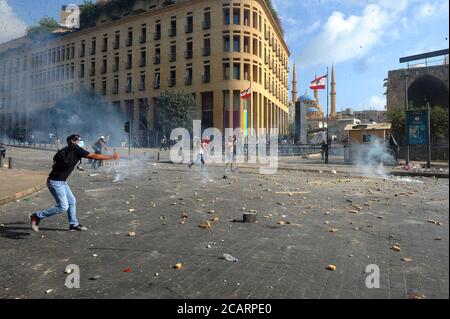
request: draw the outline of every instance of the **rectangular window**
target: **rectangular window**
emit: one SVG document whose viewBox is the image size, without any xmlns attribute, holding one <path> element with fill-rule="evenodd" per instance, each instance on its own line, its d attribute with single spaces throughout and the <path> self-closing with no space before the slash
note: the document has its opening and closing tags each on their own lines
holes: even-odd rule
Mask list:
<svg viewBox="0 0 450 319">
<path fill-rule="evenodd" d="M 193 55 L 193 43 L 191 42 L 187 42 L 186 47 L 185 58 L 188 59 L 192 59 Z"/>
<path fill-rule="evenodd" d="M 233 80 L 240 80 L 240 64 L 238 63 L 234 63 L 233 66 Z"/>
<path fill-rule="evenodd" d="M 161 52 L 160 48 L 156 48 L 155 51 L 154 64 L 156 65 L 160 64 L 161 60 L 160 52 Z"/>
<path fill-rule="evenodd" d="M 244 9 L 244 25 L 246 26 L 250 26 L 250 10 L 246 9 Z"/>
<path fill-rule="evenodd" d="M 204 39 L 203 50 L 203 56 L 209 56 L 211 53 L 210 43 L 210 39 L 208 38 L 206 39 Z"/>
<path fill-rule="evenodd" d="M 169 87 L 172 87 L 176 86 L 176 72 L 175 70 L 171 70 L 170 73 L 169 83 Z"/>
<path fill-rule="evenodd" d="M 126 41 L 126 46 L 132 46 L 133 44 L 133 31 L 128 31 L 128 37 Z"/>
<path fill-rule="evenodd" d="M 185 32 L 188 33 L 192 33 L 193 31 L 193 18 L 192 16 L 188 16 L 186 20 Z"/>
<path fill-rule="evenodd" d="M 231 48 L 230 47 L 230 37 L 231 36 L 227 35 L 223 37 L 224 48 L 224 52 L 230 52 Z"/>
<path fill-rule="evenodd" d="M 192 67 L 188 67 L 186 70 L 185 79 L 185 84 L 188 85 L 192 85 L 192 78 L 193 74 Z"/>
<path fill-rule="evenodd" d="M 233 51 L 236 52 L 240 52 L 240 37 L 241 36 L 235 35 L 233 37 Z"/>
<path fill-rule="evenodd" d="M 224 24 L 226 25 L 230 25 L 231 21 L 229 20 L 231 19 L 230 16 L 230 9 L 228 8 L 223 10 L 224 18 Z"/>
<path fill-rule="evenodd" d="M 211 16 L 210 12 L 205 12 L 204 15 L 204 20 L 202 24 L 203 28 L 203 30 L 207 30 L 211 28 Z"/>
<path fill-rule="evenodd" d="M 119 92 L 119 79 L 114 79 L 114 83 L 113 94 L 118 94 Z"/>
<path fill-rule="evenodd" d="M 129 76 L 127 77 L 126 92 L 127 93 L 131 93 L 132 89 L 132 78 L 133 77 Z"/>
<path fill-rule="evenodd" d="M 230 80 L 230 67 L 229 63 L 224 63 L 223 66 L 223 72 L 224 80 Z"/>
<path fill-rule="evenodd" d="M 127 56 L 127 69 L 131 69 L 132 67 L 132 55 L 130 52 Z"/>
<path fill-rule="evenodd" d="M 209 83 L 210 81 L 210 66 L 208 65 L 204 65 L 204 67 L 202 77 L 203 83 Z"/>
<path fill-rule="evenodd" d="M 139 89 L 140 91 L 144 91 L 146 86 L 146 78 L 145 74 L 141 74 L 140 77 L 140 82 Z"/>
<path fill-rule="evenodd" d="M 145 67 L 146 65 L 146 51 L 141 51 L 140 63 L 140 67 Z"/>
<path fill-rule="evenodd" d="M 233 10 L 233 24 L 236 25 L 240 25 L 240 10 L 241 9 L 235 8 Z"/>
<path fill-rule="evenodd" d="M 246 53 L 250 53 L 250 37 L 246 36 L 244 38 L 244 52 Z"/>
<path fill-rule="evenodd" d="M 169 62 L 175 62 L 176 60 L 176 45 L 171 45 L 170 50 L 169 58 Z"/>
<path fill-rule="evenodd" d="M 141 30 L 140 42 L 141 44 L 146 43 L 147 39 L 147 29 L 146 27 L 142 27 Z"/>
<path fill-rule="evenodd" d="M 161 24 L 156 24 L 155 27 L 154 40 L 160 40 L 161 38 Z"/>
<path fill-rule="evenodd" d="M 160 87 L 160 72 L 156 72 L 155 74 L 154 83 L 154 89 L 159 89 Z"/>
</svg>

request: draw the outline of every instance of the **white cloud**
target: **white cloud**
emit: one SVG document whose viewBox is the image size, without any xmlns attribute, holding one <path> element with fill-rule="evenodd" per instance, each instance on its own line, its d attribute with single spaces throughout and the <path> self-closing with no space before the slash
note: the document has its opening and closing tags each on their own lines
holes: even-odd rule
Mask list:
<svg viewBox="0 0 450 319">
<path fill-rule="evenodd" d="M 389 0 L 379 0 L 367 5 L 366 5 L 361 14 L 346 16 L 341 12 L 337 11 L 333 12 L 321 29 L 320 33 L 307 44 L 301 52 L 299 61 L 304 66 L 310 66 L 324 64 L 328 65 L 333 61 L 337 63 L 349 60 L 356 60 L 361 58 L 368 54 L 374 47 L 383 42 L 385 37 L 392 37 L 399 33 L 395 28 L 395 23 L 407 6 L 407 0 L 401 0 L 395 1 Z"/>
<path fill-rule="evenodd" d="M 0 0 L 0 43 L 2 43 L 18 37 L 23 36 L 25 32 L 27 27 L 25 23 L 16 16 L 12 9 L 7 2 L 7 0 Z"/>
<path fill-rule="evenodd" d="M 360 108 L 362 110 L 379 110 L 383 111 L 387 109 L 385 109 L 386 103 L 386 98 L 384 97 L 376 96 L 376 95 L 367 99 Z"/>
</svg>

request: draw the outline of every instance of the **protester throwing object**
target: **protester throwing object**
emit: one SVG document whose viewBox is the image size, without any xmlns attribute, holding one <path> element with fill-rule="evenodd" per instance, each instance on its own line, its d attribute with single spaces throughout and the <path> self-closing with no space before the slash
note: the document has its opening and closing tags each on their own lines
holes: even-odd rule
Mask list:
<svg viewBox="0 0 450 319">
<path fill-rule="evenodd" d="M 117 153 L 111 156 L 107 155 L 95 154 L 90 153 L 78 145 L 83 142 L 79 134 L 73 134 L 67 138 L 67 146 L 57 152 L 53 159 L 54 162 L 52 170 L 49 175 L 47 182 L 47 187 L 54 198 L 56 202 L 56 206 L 40 212 L 35 213 L 30 216 L 30 222 L 31 226 L 34 231 L 39 231 L 39 225 L 42 220 L 51 216 L 63 213 L 67 211 L 69 220 L 69 231 L 76 231 L 88 230 L 78 222 L 76 211 L 76 200 L 66 180 L 70 175 L 81 158 L 86 158 L 98 160 L 117 160 L 121 158 Z"/>
</svg>

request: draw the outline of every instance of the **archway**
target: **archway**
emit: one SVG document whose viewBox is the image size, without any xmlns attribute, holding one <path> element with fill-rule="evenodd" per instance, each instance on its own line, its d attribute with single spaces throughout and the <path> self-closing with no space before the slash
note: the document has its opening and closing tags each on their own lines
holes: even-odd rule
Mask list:
<svg viewBox="0 0 450 319">
<path fill-rule="evenodd" d="M 413 82 L 411 84 L 408 89 L 408 96 L 409 104 L 411 108 L 421 108 L 425 106 L 428 101 L 431 107 L 436 106 L 441 106 L 448 110 L 449 104 L 448 100 L 449 94 L 448 86 L 441 80 L 433 76 L 429 75 L 425 75 L 418 78 Z"/>
</svg>

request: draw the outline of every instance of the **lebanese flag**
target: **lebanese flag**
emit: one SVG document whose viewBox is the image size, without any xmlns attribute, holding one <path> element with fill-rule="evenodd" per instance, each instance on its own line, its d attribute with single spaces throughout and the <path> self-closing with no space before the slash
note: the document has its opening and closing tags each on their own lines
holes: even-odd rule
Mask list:
<svg viewBox="0 0 450 319">
<path fill-rule="evenodd" d="M 241 91 L 240 95 L 241 99 L 246 99 L 250 97 L 252 92 L 251 88 L 248 88 L 248 89 Z"/>
<path fill-rule="evenodd" d="M 310 86 L 309 84 L 310 89 L 315 90 L 322 90 L 326 88 L 326 83 L 327 75 L 323 75 L 325 76 L 318 77 L 312 81 L 311 82 Z"/>
</svg>

